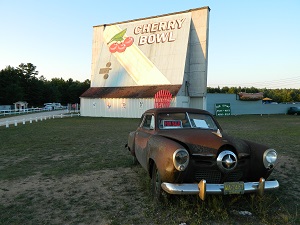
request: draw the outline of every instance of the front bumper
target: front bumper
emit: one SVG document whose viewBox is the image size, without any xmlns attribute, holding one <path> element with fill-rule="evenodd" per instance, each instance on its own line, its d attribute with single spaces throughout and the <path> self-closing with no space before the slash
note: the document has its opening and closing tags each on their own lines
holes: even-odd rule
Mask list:
<svg viewBox="0 0 300 225">
<path fill-rule="evenodd" d="M 166 192 L 170 194 L 185 195 L 199 194 L 200 198 L 204 200 L 207 194 L 224 194 L 224 184 L 207 184 L 205 180 L 201 180 L 198 184 L 196 183 L 192 183 L 176 184 L 163 182 L 161 185 L 162 189 Z M 259 182 L 248 182 L 244 183 L 244 189 L 243 193 L 257 193 L 262 196 L 265 190 L 270 190 L 279 188 L 279 183 L 277 180 L 271 181 L 265 181 L 265 179 L 264 178 L 260 178 Z"/>
</svg>

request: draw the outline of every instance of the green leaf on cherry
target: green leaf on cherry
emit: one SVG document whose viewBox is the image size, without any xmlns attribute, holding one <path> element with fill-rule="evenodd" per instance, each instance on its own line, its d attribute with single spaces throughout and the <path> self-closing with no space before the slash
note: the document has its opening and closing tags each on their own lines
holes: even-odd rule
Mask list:
<svg viewBox="0 0 300 225">
<path fill-rule="evenodd" d="M 124 38 L 123 37 L 125 34 L 127 30 L 127 28 L 125 28 L 125 29 L 113 36 L 109 42 L 107 44 L 111 43 L 113 41 L 123 41 Z"/>
</svg>

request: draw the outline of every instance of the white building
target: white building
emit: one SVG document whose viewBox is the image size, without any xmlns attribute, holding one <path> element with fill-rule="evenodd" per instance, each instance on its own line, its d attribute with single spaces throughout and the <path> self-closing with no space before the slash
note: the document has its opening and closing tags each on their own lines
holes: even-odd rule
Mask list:
<svg viewBox="0 0 300 225">
<path fill-rule="evenodd" d="M 116 23 L 93 26 L 92 66 L 91 71 L 91 87 L 81 95 L 81 116 L 108 117 L 126 117 L 133 118 L 140 117 L 145 110 L 154 107 L 154 95 L 161 90 L 168 90 L 172 95 L 171 106 L 181 107 L 206 108 L 207 78 L 207 64 L 209 21 L 209 6 L 185 11 Z"/>
</svg>

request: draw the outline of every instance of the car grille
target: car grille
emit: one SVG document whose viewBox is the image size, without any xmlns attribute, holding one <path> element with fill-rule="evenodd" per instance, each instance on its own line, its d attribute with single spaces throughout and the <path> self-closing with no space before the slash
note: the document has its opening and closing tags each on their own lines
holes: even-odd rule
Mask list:
<svg viewBox="0 0 300 225">
<path fill-rule="evenodd" d="M 238 170 L 239 171 L 234 171 L 230 173 L 226 174 L 222 174 L 220 171 L 214 170 L 200 170 L 195 172 L 195 178 L 197 182 L 199 182 L 203 179 L 205 179 L 207 183 L 215 183 L 228 182 L 237 181 L 241 180 L 243 176 L 243 172 Z"/>
<path fill-rule="evenodd" d="M 197 182 L 199 182 L 203 179 L 205 179 L 207 183 L 219 183 L 221 179 L 221 172 L 219 171 L 206 171 L 200 170 L 202 171 L 196 171 L 195 174 L 195 178 Z"/>
<path fill-rule="evenodd" d="M 231 173 L 230 173 L 226 176 L 225 181 L 230 182 L 237 181 L 241 180 L 243 176 L 243 172 L 241 171 L 235 171 Z"/>
</svg>

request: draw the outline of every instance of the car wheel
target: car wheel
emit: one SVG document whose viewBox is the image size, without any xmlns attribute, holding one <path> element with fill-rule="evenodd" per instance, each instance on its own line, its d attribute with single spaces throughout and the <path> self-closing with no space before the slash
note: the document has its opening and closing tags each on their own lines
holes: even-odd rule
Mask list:
<svg viewBox="0 0 300 225">
<path fill-rule="evenodd" d="M 136 157 L 134 156 L 132 156 L 132 161 L 133 165 L 137 165 L 138 163 L 138 161 Z"/>
<path fill-rule="evenodd" d="M 153 195 L 154 200 L 156 200 L 160 201 L 162 198 L 162 193 L 163 191 L 161 187 L 161 178 L 159 172 L 155 163 L 154 164 L 152 170 L 151 187 L 152 197 Z"/>
</svg>

